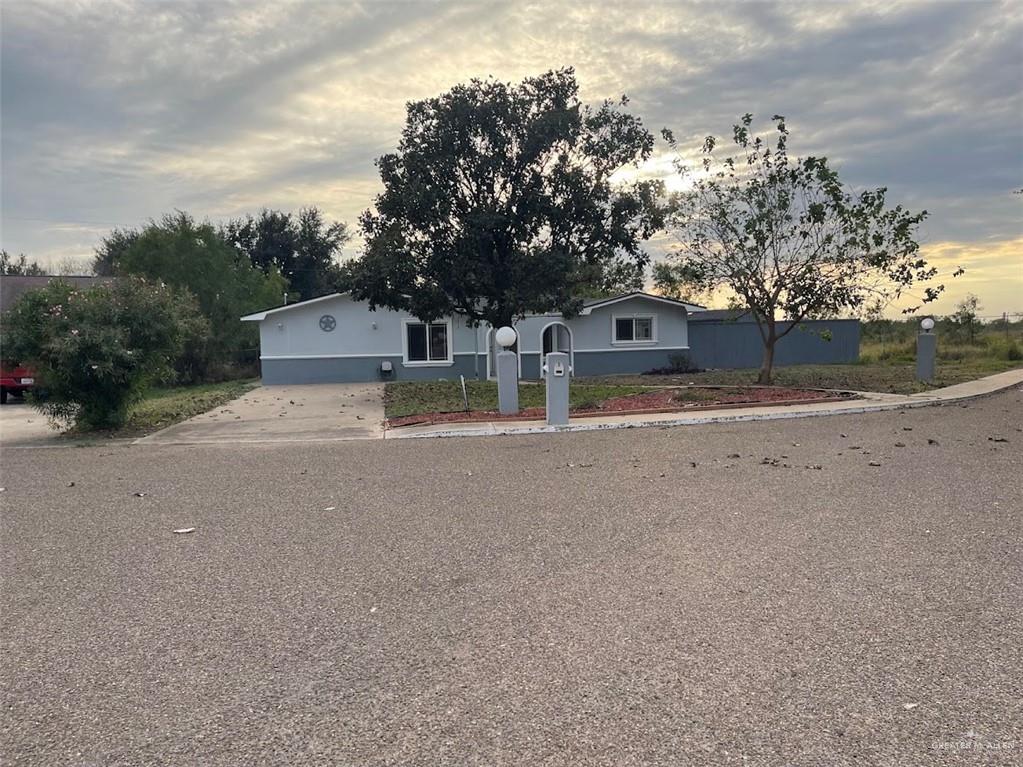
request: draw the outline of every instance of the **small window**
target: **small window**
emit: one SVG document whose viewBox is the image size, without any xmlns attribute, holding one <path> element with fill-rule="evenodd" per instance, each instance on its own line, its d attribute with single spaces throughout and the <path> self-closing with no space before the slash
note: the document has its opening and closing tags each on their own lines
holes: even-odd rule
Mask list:
<svg viewBox="0 0 1023 767">
<path fill-rule="evenodd" d="M 427 344 L 427 325 L 420 323 L 413 324 L 411 323 L 407 325 L 408 343 L 408 357 L 409 361 L 428 361 Z"/>
<path fill-rule="evenodd" d="M 407 362 L 432 363 L 450 361 L 449 354 L 448 323 L 430 323 L 410 322 L 406 324 L 407 344 Z"/>
<path fill-rule="evenodd" d="M 655 341 L 653 317 L 615 317 L 613 326 L 614 331 L 613 343 L 651 343 Z"/>
<path fill-rule="evenodd" d="M 446 360 L 448 356 L 447 347 L 447 324 L 430 324 L 430 360 Z"/>
</svg>

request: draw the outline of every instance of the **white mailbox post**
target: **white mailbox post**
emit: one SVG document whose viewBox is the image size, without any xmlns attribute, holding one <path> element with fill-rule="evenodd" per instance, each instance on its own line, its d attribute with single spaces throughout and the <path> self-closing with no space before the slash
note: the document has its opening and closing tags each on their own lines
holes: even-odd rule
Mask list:
<svg viewBox="0 0 1023 767">
<path fill-rule="evenodd" d="M 935 372 L 936 348 L 936 336 L 933 331 L 934 325 L 934 320 L 926 317 L 921 323 L 921 331 L 918 335 L 917 344 L 916 374 L 918 380 L 929 383 L 934 380 Z"/>
<path fill-rule="evenodd" d="M 544 369 L 544 375 L 546 383 L 546 421 L 548 425 L 567 425 L 569 421 L 569 381 L 571 372 L 570 365 L 570 356 L 566 353 L 552 352 L 546 355 Z"/>
<path fill-rule="evenodd" d="M 515 344 L 517 337 L 516 331 L 511 326 L 505 326 L 498 329 L 495 334 L 495 339 L 501 350 L 496 353 L 496 367 L 498 387 L 499 412 L 505 415 L 514 414 L 519 411 L 518 400 L 518 362 L 517 355 L 508 349 Z"/>
</svg>

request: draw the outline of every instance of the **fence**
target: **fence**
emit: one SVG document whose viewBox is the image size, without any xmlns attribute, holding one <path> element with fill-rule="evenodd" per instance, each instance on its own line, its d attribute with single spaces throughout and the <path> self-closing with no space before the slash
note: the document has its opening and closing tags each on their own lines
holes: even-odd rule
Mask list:
<svg viewBox="0 0 1023 767">
<path fill-rule="evenodd" d="M 761 366 L 763 353 L 763 343 L 756 323 L 751 319 L 701 319 L 695 312 L 689 319 L 689 357 L 696 366 L 704 369 L 753 368 Z M 779 366 L 802 364 L 827 364 L 856 362 L 859 356 L 860 324 L 857 319 L 805 320 L 778 342 L 775 351 L 775 364 Z M 788 328 L 790 323 L 779 323 L 779 333 Z"/>
</svg>

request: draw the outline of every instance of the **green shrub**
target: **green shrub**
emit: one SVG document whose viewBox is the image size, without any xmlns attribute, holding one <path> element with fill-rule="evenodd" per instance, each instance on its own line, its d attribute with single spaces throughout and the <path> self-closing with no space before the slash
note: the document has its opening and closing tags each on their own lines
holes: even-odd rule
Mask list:
<svg viewBox="0 0 1023 767">
<path fill-rule="evenodd" d="M 71 424 L 82 430 L 120 427 L 125 421 L 129 405 L 140 398 L 151 383 L 174 379 L 173 367 L 187 340 L 201 342 L 209 335 L 208 325 L 199 313 L 195 298 L 157 283 L 137 278 L 127 278 L 79 291 L 63 281 L 54 281 L 45 288 L 25 293 L 4 317 L 3 340 L 5 356 L 32 367 L 47 397 L 33 403 L 53 421 Z"/>
<path fill-rule="evenodd" d="M 688 354 L 684 353 L 670 354 L 668 358 L 669 365 L 666 367 L 653 369 L 644 373 L 647 375 L 668 375 L 700 372 L 700 368 L 693 362 Z"/>
<path fill-rule="evenodd" d="M 195 295 L 200 315 L 206 318 L 209 330 L 202 339 L 189 339 L 184 357 L 176 365 L 180 381 L 189 382 L 217 380 L 222 377 L 225 367 L 250 362 L 258 345 L 258 329 L 254 323 L 240 323 L 240 317 L 250 312 L 279 304 L 286 289 L 286 281 L 275 271 L 267 274 L 252 264 L 247 256 L 241 254 L 208 222 L 198 222 L 186 213 L 180 212 L 149 223 L 126 240 L 110 266 L 114 274 L 125 276 L 132 275 L 167 284 Z"/>
</svg>

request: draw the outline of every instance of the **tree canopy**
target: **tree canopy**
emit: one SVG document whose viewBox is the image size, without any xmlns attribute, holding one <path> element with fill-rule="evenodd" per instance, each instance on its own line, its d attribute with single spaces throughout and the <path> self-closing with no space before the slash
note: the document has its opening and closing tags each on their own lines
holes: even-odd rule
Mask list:
<svg viewBox="0 0 1023 767">
<path fill-rule="evenodd" d="M 529 312 L 578 312 L 582 293 L 640 285 L 648 258 L 640 245 L 664 223 L 658 200 L 664 190 L 660 181 L 638 180 L 626 183 L 619 172 L 650 157 L 654 141 L 639 119 L 625 112 L 626 97 L 592 107 L 580 103 L 574 70 L 563 69 L 527 79 L 516 85 L 476 78 L 439 96 L 408 104 L 406 123 L 396 151 L 377 160 L 384 191 L 361 219 L 366 251 L 347 272 L 353 294 L 375 306 L 406 310 L 426 321 L 450 313 L 464 314 L 470 321 L 502 326 Z"/>
<path fill-rule="evenodd" d="M 139 230 L 128 228 L 116 228 L 102 239 L 100 245 L 96 247 L 92 268 L 93 272 L 99 276 L 113 276 L 116 272 L 118 263 L 122 255 L 136 242 L 140 235 Z"/>
<path fill-rule="evenodd" d="M 208 362 L 234 361 L 254 351 L 256 344 L 255 329 L 238 321 L 241 316 L 252 311 L 281 303 L 286 287 L 285 280 L 275 271 L 268 274 L 253 266 L 249 259 L 225 241 L 218 230 L 208 222 L 199 223 L 186 213 L 178 212 L 148 224 L 131 238 L 114 263 L 115 274 L 141 276 L 187 290 L 196 297 L 200 310 L 209 322 L 212 332 L 209 349 L 205 355 Z"/>
<path fill-rule="evenodd" d="M 789 133 L 783 116 L 774 116 L 776 135 L 773 142 L 751 132 L 752 116 L 748 114 L 732 129 L 736 154 L 720 158 L 714 154 L 718 142 L 711 136 L 704 141 L 702 162 L 694 170 L 679 159 L 677 169 L 689 182 L 691 188 L 674 196 L 668 226 L 680 242 L 676 250 L 654 270 L 655 283 L 665 292 L 708 292 L 729 288 L 755 316 L 765 348 L 760 383 L 770 383 L 775 344 L 805 319 L 858 310 L 875 313 L 914 286 L 932 280 L 938 272 L 921 257 L 915 235 L 927 212 L 912 213 L 899 205 L 888 207 L 885 187 L 854 193 L 847 189 L 824 157 L 791 158 L 787 151 Z M 943 289 L 942 285 L 924 285 L 921 303 L 934 301 Z M 677 147 L 669 130 L 664 136 Z"/>
<path fill-rule="evenodd" d="M 328 223 L 320 210 L 314 207 L 302 208 L 296 215 L 279 211 L 264 209 L 257 218 L 251 216 L 229 222 L 222 230 L 223 237 L 242 253 L 256 266 L 267 274 L 279 273 L 287 280 L 291 297 L 297 300 L 305 300 L 327 294 L 337 289 L 341 275 L 340 256 L 344 245 L 351 236 L 345 223 Z"/>
</svg>

